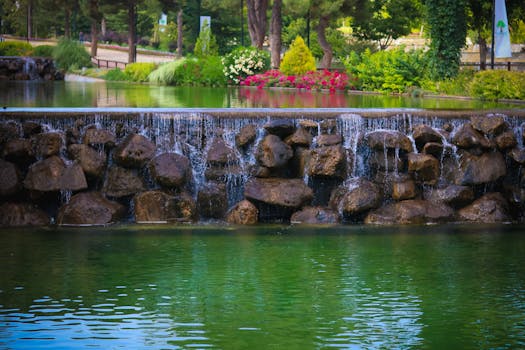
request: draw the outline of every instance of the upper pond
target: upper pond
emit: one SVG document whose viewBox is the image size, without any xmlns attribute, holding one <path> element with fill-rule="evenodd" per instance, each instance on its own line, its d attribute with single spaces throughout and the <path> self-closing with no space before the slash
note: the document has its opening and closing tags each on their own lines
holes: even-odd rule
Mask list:
<svg viewBox="0 0 525 350">
<path fill-rule="evenodd" d="M 251 88 L 183 87 L 163 86 L 109 82 L 35 82 L 1 81 L 0 86 L 0 105 L 10 107 L 127 107 L 214 108 L 334 108 L 413 108 L 436 109 L 464 109 L 523 108 L 524 104 L 500 103 L 483 101 L 428 97 L 418 98 L 403 96 L 390 96 L 371 94 L 354 94 L 340 93 L 332 94 L 316 92 L 289 90 L 272 90 Z"/>
</svg>

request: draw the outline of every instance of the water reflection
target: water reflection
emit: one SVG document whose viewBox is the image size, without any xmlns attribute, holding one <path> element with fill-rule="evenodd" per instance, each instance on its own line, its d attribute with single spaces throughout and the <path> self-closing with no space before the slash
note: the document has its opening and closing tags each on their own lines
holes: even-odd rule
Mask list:
<svg viewBox="0 0 525 350">
<path fill-rule="evenodd" d="M 0 102 L 1 106 L 18 107 L 163 107 L 183 108 L 187 107 L 216 108 L 276 107 L 289 108 L 401 108 L 456 109 L 519 108 L 524 107 L 522 105 L 466 100 L 428 98 L 412 98 L 404 96 L 389 96 L 366 94 L 327 93 L 306 91 L 245 88 L 179 87 L 121 83 L 117 82 L 44 82 L 0 81 Z"/>
</svg>

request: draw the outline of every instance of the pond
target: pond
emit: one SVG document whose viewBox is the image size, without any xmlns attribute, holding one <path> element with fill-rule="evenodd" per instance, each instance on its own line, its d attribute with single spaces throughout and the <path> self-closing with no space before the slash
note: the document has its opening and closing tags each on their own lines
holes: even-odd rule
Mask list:
<svg viewBox="0 0 525 350">
<path fill-rule="evenodd" d="M 93 349 L 143 348 L 162 349 L 199 348 L 230 349 L 316 349 L 325 348 L 366 349 L 464 349 L 525 348 L 525 242 L 524 227 L 515 225 L 477 226 L 447 226 L 395 226 L 387 228 L 354 226 L 324 228 L 284 226 L 230 227 L 202 226 L 120 226 L 109 228 L 52 228 L 0 231 L 0 348 L 17 349 Z"/>
<path fill-rule="evenodd" d="M 248 88 L 179 87 L 107 82 L 30 82 L 0 81 L 0 106 L 17 107 L 161 107 L 184 108 L 188 107 L 209 108 L 264 108 L 268 107 L 297 108 L 402 108 L 449 109 L 481 109 L 504 108 L 523 108 L 524 104 L 499 103 L 475 100 L 448 99 L 431 97 L 415 98 L 404 96 L 390 96 L 371 94 L 328 93 L 288 90 L 275 90 Z"/>
</svg>

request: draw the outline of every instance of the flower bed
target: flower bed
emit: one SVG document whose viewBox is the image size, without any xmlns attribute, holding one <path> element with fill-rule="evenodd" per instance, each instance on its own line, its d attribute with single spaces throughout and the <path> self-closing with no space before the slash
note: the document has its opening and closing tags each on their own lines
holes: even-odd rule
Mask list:
<svg viewBox="0 0 525 350">
<path fill-rule="evenodd" d="M 261 89 L 265 87 L 285 87 L 309 90 L 329 90 L 330 92 L 350 90 L 354 90 L 355 88 L 353 81 L 347 74 L 335 71 L 333 72 L 327 70 L 319 71 L 311 71 L 301 76 L 286 75 L 277 70 L 269 70 L 262 74 L 252 75 L 241 80 L 240 85 L 243 86 L 256 86 Z"/>
</svg>

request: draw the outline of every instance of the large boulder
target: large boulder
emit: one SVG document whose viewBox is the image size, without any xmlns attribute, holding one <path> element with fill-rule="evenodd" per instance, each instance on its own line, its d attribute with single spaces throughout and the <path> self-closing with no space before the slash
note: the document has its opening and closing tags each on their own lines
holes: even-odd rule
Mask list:
<svg viewBox="0 0 525 350">
<path fill-rule="evenodd" d="M 136 222 L 189 222 L 193 221 L 196 215 L 196 207 L 191 197 L 184 195 L 173 196 L 161 191 L 147 191 L 139 194 L 134 197 L 134 213 Z"/>
<path fill-rule="evenodd" d="M 408 155 L 408 172 L 413 173 L 416 180 L 421 181 L 427 184 L 435 184 L 440 176 L 440 162 L 433 156 L 428 154 L 410 153 Z"/>
<path fill-rule="evenodd" d="M 119 198 L 132 195 L 144 191 L 146 187 L 143 178 L 138 175 L 137 172 L 132 169 L 123 168 L 118 166 L 113 166 L 109 168 L 103 187 L 103 191 L 107 196 Z"/>
<path fill-rule="evenodd" d="M 306 207 L 301 210 L 292 214 L 290 222 L 294 224 L 335 224 L 339 223 L 339 215 L 335 212 L 330 209 L 321 207 Z"/>
<path fill-rule="evenodd" d="M 413 152 L 413 146 L 412 142 L 409 137 L 402 133 L 398 131 L 390 130 L 379 130 L 370 132 L 365 135 L 365 139 L 371 149 L 383 151 L 385 148 L 390 149 L 398 149 L 408 153 L 409 152 Z"/>
<path fill-rule="evenodd" d="M 247 200 L 242 200 L 229 210 L 226 216 L 226 221 L 231 224 L 242 225 L 250 225 L 258 223 L 258 215 L 259 213 L 257 208 L 254 204 Z"/>
<path fill-rule="evenodd" d="M 129 134 L 115 149 L 113 155 L 114 161 L 119 165 L 132 168 L 139 168 L 154 157 L 156 149 L 155 144 L 145 137 L 138 134 Z"/>
<path fill-rule="evenodd" d="M 47 214 L 33 205 L 28 203 L 5 203 L 0 206 L 0 227 L 32 226 L 41 226 L 50 224 L 50 219 Z"/>
<path fill-rule="evenodd" d="M 453 133 L 451 142 L 458 147 L 464 149 L 469 149 L 477 147 L 481 147 L 483 149 L 490 149 L 493 145 L 484 135 L 477 130 L 473 128 L 471 123 L 463 124 L 463 125 Z"/>
<path fill-rule="evenodd" d="M 365 219 L 366 224 L 388 225 L 393 224 L 418 224 L 442 222 L 450 221 L 454 217 L 454 213 L 452 209 L 444 204 L 421 200 L 406 200 L 399 202 L 391 203 L 369 213 Z"/>
<path fill-rule="evenodd" d="M 512 130 L 508 130 L 508 131 L 502 133 L 495 137 L 494 139 L 499 150 L 504 150 L 513 148 L 517 146 L 518 144 L 516 136 Z"/>
<path fill-rule="evenodd" d="M 443 137 L 438 131 L 427 125 L 423 124 L 418 124 L 420 125 L 415 126 L 413 130 L 413 138 L 416 145 L 417 149 L 421 151 L 426 144 L 431 142 L 434 143 L 439 143 L 439 144 L 443 143 Z"/>
<path fill-rule="evenodd" d="M 347 172 L 347 158 L 345 149 L 340 145 L 338 146 L 329 146 L 316 148 L 311 151 L 311 155 L 309 159 L 307 172 L 309 176 L 315 177 L 332 178 L 345 179 Z"/>
<path fill-rule="evenodd" d="M 492 136 L 500 134 L 508 128 L 508 125 L 505 119 L 502 115 L 488 115 L 484 116 L 475 116 L 471 117 L 471 124 L 474 129 L 486 135 Z"/>
<path fill-rule="evenodd" d="M 122 205 L 116 202 L 108 200 L 99 192 L 83 192 L 72 196 L 69 202 L 60 208 L 57 218 L 58 225 L 103 225 L 116 222 L 126 214 L 126 208 Z"/>
<path fill-rule="evenodd" d="M 83 142 L 84 144 L 96 147 L 103 147 L 107 149 L 115 146 L 116 142 L 116 136 L 111 132 L 105 129 L 88 128 L 84 133 Z"/>
<path fill-rule="evenodd" d="M 294 133 L 295 129 L 294 121 L 287 119 L 273 119 L 263 126 L 266 131 L 270 134 L 275 135 L 282 139 L 284 139 L 288 136 Z"/>
<path fill-rule="evenodd" d="M 321 134 L 315 138 L 315 145 L 318 147 L 339 145 L 343 143 L 343 138 L 341 135 L 337 134 Z"/>
<path fill-rule="evenodd" d="M 302 179 L 259 178 L 251 178 L 246 184 L 244 193 L 246 198 L 268 204 L 287 208 L 296 209 L 300 208 L 309 203 L 313 198 L 313 190 L 306 186 Z"/>
<path fill-rule="evenodd" d="M 33 190 L 43 192 L 66 190 L 76 191 L 86 189 L 87 185 L 86 179 L 81 167 L 76 163 L 66 166 L 62 159 L 57 156 L 52 156 L 50 157 L 35 163 L 30 166 L 24 182 L 24 187 L 29 190 Z"/>
<path fill-rule="evenodd" d="M 468 206 L 463 208 L 458 211 L 458 216 L 460 220 L 482 223 L 496 223 L 507 222 L 511 220 L 508 203 L 504 197 L 499 192 L 494 192 L 486 194 Z"/>
<path fill-rule="evenodd" d="M 234 164 L 238 163 L 238 160 L 234 150 L 229 146 L 226 143 L 222 137 L 215 137 L 212 141 L 208 151 L 206 160 L 209 165 L 218 166 L 224 166 L 230 164 Z"/>
<path fill-rule="evenodd" d="M 311 145 L 313 137 L 312 136 L 305 128 L 299 126 L 293 134 L 289 136 L 285 139 L 285 143 L 293 147 L 298 147 L 296 146 L 304 147 L 308 147 Z"/>
<path fill-rule="evenodd" d="M 235 138 L 236 146 L 240 148 L 245 148 L 254 142 L 256 138 L 257 134 L 257 129 L 255 125 L 253 124 L 249 124 L 244 126 L 243 126 L 236 135 Z"/>
<path fill-rule="evenodd" d="M 360 216 L 371 209 L 377 208 L 381 205 L 383 198 L 382 192 L 378 185 L 364 178 L 358 178 L 352 180 L 344 185 L 342 185 L 335 189 L 332 193 L 329 204 L 332 209 L 343 214 L 347 218 L 351 218 L 356 216 Z"/>
<path fill-rule="evenodd" d="M 228 208 L 228 203 L 227 198 L 226 187 L 224 183 L 209 182 L 204 187 L 199 190 L 197 197 L 197 204 L 199 213 L 201 217 L 207 218 L 220 219 L 224 218 Z"/>
<path fill-rule="evenodd" d="M 71 159 L 76 160 L 83 170 L 86 175 L 97 178 L 102 178 L 104 174 L 106 168 L 107 160 L 106 154 L 102 152 L 99 152 L 87 145 L 81 144 L 71 144 L 68 148 L 68 152 Z"/>
<path fill-rule="evenodd" d="M 403 179 L 396 180 L 392 182 L 392 199 L 399 201 L 401 200 L 414 199 L 418 194 L 418 190 L 416 184 L 414 180 L 410 178 L 401 178 Z"/>
<path fill-rule="evenodd" d="M 167 188 L 181 188 L 188 182 L 191 174 L 190 162 L 188 158 L 182 155 L 174 153 L 163 153 L 152 159 L 149 164 L 150 173 L 154 180 L 160 185 Z"/>
<path fill-rule="evenodd" d="M 470 203 L 474 200 L 474 192 L 472 188 L 468 186 L 449 185 L 449 186 L 443 188 L 433 189 L 426 193 L 425 198 L 431 201 L 438 202 L 442 202 L 454 208 L 459 208 L 464 206 Z"/>
<path fill-rule="evenodd" d="M 42 157 L 44 158 L 59 154 L 63 143 L 64 134 L 57 132 L 49 132 L 35 135 L 33 139 L 34 145 L 35 155 L 38 157 Z"/>
<path fill-rule="evenodd" d="M 371 169 L 390 172 L 403 170 L 405 167 L 405 157 L 400 157 L 398 153 L 396 156 L 395 152 L 387 152 L 376 150 L 372 150 L 368 158 L 368 164 Z"/>
<path fill-rule="evenodd" d="M 23 167 L 28 165 L 35 160 L 33 148 L 30 140 L 21 138 L 12 139 L 7 141 L 3 149 L 2 156 L 7 160 L 17 164 Z"/>
<path fill-rule="evenodd" d="M 276 135 L 271 134 L 266 136 L 260 144 L 256 152 L 256 158 L 260 165 L 270 169 L 279 168 L 285 166 L 288 162 L 293 156 L 293 151 L 291 147 L 285 143 Z"/>
<path fill-rule="evenodd" d="M 509 152 L 508 150 L 507 155 L 514 161 L 519 164 L 525 164 L 525 149 L 516 147 L 514 147 Z"/>
<path fill-rule="evenodd" d="M 473 155 L 468 152 L 460 152 L 461 158 L 459 167 L 456 171 L 456 185 L 475 185 L 489 183 L 498 180 L 506 175 L 506 164 L 503 156 L 499 151 L 484 153 L 479 156 Z"/>
<path fill-rule="evenodd" d="M 15 164 L 0 159 L 0 197 L 5 196 L 9 196 L 15 194 L 21 187 L 21 179 L 19 171 Z"/>
</svg>

